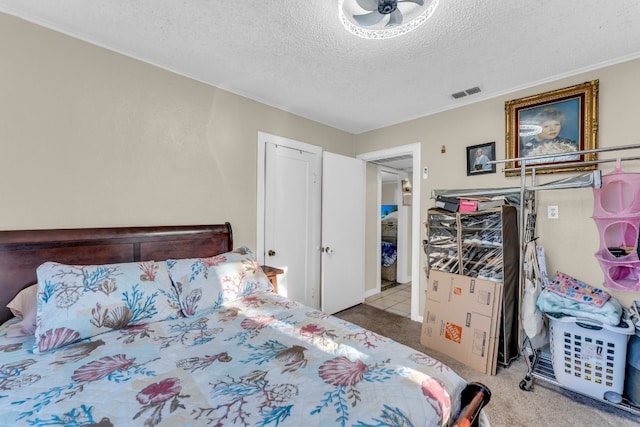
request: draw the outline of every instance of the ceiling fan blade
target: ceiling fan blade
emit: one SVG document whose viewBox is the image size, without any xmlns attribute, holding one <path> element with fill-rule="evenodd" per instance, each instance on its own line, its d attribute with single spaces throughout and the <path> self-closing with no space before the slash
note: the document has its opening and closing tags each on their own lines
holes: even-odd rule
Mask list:
<svg viewBox="0 0 640 427">
<path fill-rule="evenodd" d="M 382 20 L 385 15 L 378 13 L 377 11 L 371 12 L 367 14 L 357 15 L 353 15 L 354 20 L 361 26 L 371 26 L 376 24 Z"/>
<path fill-rule="evenodd" d="M 361 8 L 368 11 L 377 11 L 379 1 L 377 0 L 356 0 L 356 1 Z"/>
<path fill-rule="evenodd" d="M 398 3 L 407 2 L 415 3 L 416 4 L 420 6 L 423 6 L 424 4 L 424 0 L 398 0 Z"/>
<path fill-rule="evenodd" d="M 396 9 L 395 11 L 390 14 L 390 18 L 388 22 L 385 26 L 386 27 L 390 27 L 394 26 L 401 25 L 403 21 L 403 17 L 401 12 L 399 11 L 401 10 Z"/>
</svg>

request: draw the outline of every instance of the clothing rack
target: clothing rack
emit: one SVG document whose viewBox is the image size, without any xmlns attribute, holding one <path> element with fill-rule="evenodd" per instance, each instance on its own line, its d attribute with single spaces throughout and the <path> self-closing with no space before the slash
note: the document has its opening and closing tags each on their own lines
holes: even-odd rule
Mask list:
<svg viewBox="0 0 640 427">
<path fill-rule="evenodd" d="M 536 191 L 544 190 L 582 188 L 587 187 L 600 188 L 602 182 L 601 177 L 601 171 L 595 170 L 581 176 L 586 177 L 590 175 L 590 179 L 580 179 L 572 181 L 572 177 L 541 185 L 537 184 L 536 171 L 553 168 L 559 168 L 557 164 L 526 163 L 527 160 L 542 160 L 559 156 L 557 154 L 546 155 L 497 160 L 491 161 L 490 164 L 499 164 L 511 162 L 519 162 L 521 167 L 513 168 L 505 168 L 504 172 L 520 170 L 520 198 L 521 202 L 519 220 L 520 252 L 519 265 L 520 269 L 519 292 L 519 312 L 522 313 L 522 301 L 524 289 L 525 274 L 524 267 L 524 252 L 526 243 L 537 238 L 535 234 L 535 220 L 536 216 L 535 197 Z M 525 346 L 528 342 L 528 338 L 523 339 L 522 318 L 520 313 L 519 319 L 520 349 L 528 366 L 528 373 L 520 383 L 520 389 L 530 391 L 533 386 L 533 378 L 544 380 L 557 386 L 562 387 L 555 377 L 550 356 L 532 347 L 527 350 L 531 353 L 525 355 Z M 581 167 L 621 161 L 640 160 L 640 156 L 630 156 L 630 157 L 598 159 L 581 162 L 562 163 L 561 168 Z M 640 144 L 618 146 L 572 152 L 571 154 L 579 155 L 594 154 L 608 152 L 618 152 L 633 149 L 640 149 Z M 640 409 L 624 399 L 622 402 L 616 402 L 606 401 L 607 404 L 640 416 Z M 525 212 L 527 201 L 531 204 L 528 218 Z M 528 186 L 526 178 L 528 174 L 531 178 L 531 182 Z"/>
<path fill-rule="evenodd" d="M 504 168 L 503 172 L 520 171 L 520 194 L 521 200 L 525 200 L 525 193 L 528 191 L 534 191 L 540 189 L 536 183 L 536 171 L 554 168 L 558 168 L 558 164 L 528 164 L 527 161 L 536 160 L 542 160 L 559 156 L 555 154 L 542 155 L 527 157 L 521 157 L 510 159 L 493 160 L 488 163 L 493 164 L 500 164 L 512 162 L 520 162 L 520 167 L 512 168 Z M 640 149 L 640 144 L 628 145 L 593 149 L 571 152 L 572 155 L 578 155 L 595 154 L 607 152 L 614 152 L 632 149 Z M 562 163 L 561 168 L 580 167 L 618 161 L 617 157 L 607 159 L 599 159 L 582 162 L 578 162 Z M 527 187 L 526 180 L 527 173 L 531 176 L 531 185 Z M 619 159 L 623 161 L 640 159 L 640 156 Z M 524 210 L 521 208 L 521 227 L 524 223 Z M 552 184 L 544 187 L 544 189 L 555 189 Z M 579 188 L 577 187 L 565 187 L 559 188 Z M 523 235 L 521 233 L 521 241 Z"/>
</svg>

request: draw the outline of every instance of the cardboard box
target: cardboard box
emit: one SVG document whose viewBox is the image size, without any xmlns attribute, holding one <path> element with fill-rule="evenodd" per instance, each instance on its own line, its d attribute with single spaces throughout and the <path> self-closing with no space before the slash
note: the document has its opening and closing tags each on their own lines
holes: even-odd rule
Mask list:
<svg viewBox="0 0 640 427">
<path fill-rule="evenodd" d="M 495 375 L 497 366 L 499 326 L 502 304 L 502 283 L 463 276 L 440 271 L 432 270 L 429 279 L 421 335 L 421 344 L 447 355 L 482 373 Z"/>
</svg>

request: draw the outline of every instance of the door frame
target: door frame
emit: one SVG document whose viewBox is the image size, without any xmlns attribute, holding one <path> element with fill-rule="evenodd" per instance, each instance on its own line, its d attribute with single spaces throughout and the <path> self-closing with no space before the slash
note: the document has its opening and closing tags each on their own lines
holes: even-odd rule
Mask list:
<svg viewBox="0 0 640 427">
<path fill-rule="evenodd" d="M 257 139 L 257 195 L 256 199 L 257 203 L 256 230 L 256 256 L 257 260 L 261 265 L 265 265 L 265 243 L 264 239 L 265 235 L 265 204 L 266 184 L 265 180 L 266 164 L 266 144 L 270 142 L 293 149 L 297 149 L 315 154 L 321 157 L 323 150 L 321 147 L 259 131 Z M 319 214 L 315 226 L 318 231 L 321 227 Z M 318 255 L 317 260 L 318 272 L 320 265 L 320 256 Z M 320 248 L 318 247 L 318 254 L 320 254 Z"/>
<path fill-rule="evenodd" d="M 419 305 L 420 299 L 419 295 L 420 283 L 420 250 L 421 246 L 420 241 L 420 196 L 421 170 L 420 166 L 421 158 L 421 143 L 417 143 L 409 144 L 386 149 L 359 154 L 355 157 L 366 161 L 370 161 L 403 155 L 412 155 L 413 166 L 412 189 L 412 227 L 411 240 L 412 244 L 411 257 L 412 264 L 411 269 L 411 319 L 415 321 L 421 321 L 419 314 Z M 380 227 L 378 227 L 378 242 L 381 237 Z M 380 272 L 378 268 L 377 278 L 378 284 L 380 280 Z"/>
</svg>

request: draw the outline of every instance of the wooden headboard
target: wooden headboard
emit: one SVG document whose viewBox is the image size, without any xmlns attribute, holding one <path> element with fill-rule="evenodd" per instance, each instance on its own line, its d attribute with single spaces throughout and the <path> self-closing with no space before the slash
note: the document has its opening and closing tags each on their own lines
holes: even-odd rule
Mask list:
<svg viewBox="0 0 640 427">
<path fill-rule="evenodd" d="M 133 227 L 0 231 L 0 324 L 13 316 L 6 306 L 20 290 L 36 282 L 36 268 L 47 260 L 68 264 L 101 264 L 186 258 L 207 257 L 230 251 L 233 247 L 232 229 L 229 223 L 213 225 Z"/>
</svg>

